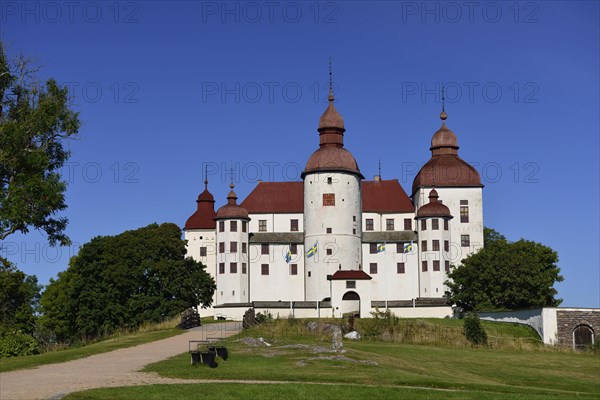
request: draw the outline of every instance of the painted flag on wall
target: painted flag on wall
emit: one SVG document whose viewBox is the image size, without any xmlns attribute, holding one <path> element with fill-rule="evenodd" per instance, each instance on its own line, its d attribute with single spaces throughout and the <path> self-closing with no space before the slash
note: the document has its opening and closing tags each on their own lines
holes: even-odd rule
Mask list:
<svg viewBox="0 0 600 400">
<path fill-rule="evenodd" d="M 412 252 L 413 248 L 412 243 L 404 243 L 403 246 L 403 253 L 407 253 Z"/>
<path fill-rule="evenodd" d="M 377 249 L 377 253 L 384 252 L 385 252 L 385 243 L 383 244 L 378 244 Z"/>
<path fill-rule="evenodd" d="M 290 249 L 288 246 L 288 250 L 285 256 L 284 257 L 284 258 L 286 262 L 286 263 L 290 263 L 290 262 L 292 259 L 292 254 Z"/>
<path fill-rule="evenodd" d="M 308 259 L 317 253 L 317 246 L 318 242 L 314 242 L 316 243 L 312 246 L 311 247 L 306 254 L 307 256 Z"/>
</svg>

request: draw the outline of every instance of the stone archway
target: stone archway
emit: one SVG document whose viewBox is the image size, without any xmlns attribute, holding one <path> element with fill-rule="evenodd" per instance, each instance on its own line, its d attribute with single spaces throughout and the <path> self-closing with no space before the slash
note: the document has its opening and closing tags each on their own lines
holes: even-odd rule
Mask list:
<svg viewBox="0 0 600 400">
<path fill-rule="evenodd" d="M 360 316 L 360 297 L 357 292 L 352 291 L 348 291 L 343 295 L 342 300 L 342 305 L 341 309 L 342 315 L 349 314 L 356 315 Z"/>
<path fill-rule="evenodd" d="M 584 324 L 579 324 L 573 331 L 573 347 L 576 349 L 583 349 L 588 346 L 594 344 L 594 332 L 592 328 L 588 325 Z"/>
</svg>

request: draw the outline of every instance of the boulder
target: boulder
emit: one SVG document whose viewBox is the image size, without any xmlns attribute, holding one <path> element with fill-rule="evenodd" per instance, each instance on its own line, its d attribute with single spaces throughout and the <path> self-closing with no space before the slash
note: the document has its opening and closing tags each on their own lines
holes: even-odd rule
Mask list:
<svg viewBox="0 0 600 400">
<path fill-rule="evenodd" d="M 352 340 L 360 340 L 361 336 L 357 331 L 353 331 L 351 332 L 350 332 L 345 335 L 344 334 L 344 338 Z"/>
</svg>

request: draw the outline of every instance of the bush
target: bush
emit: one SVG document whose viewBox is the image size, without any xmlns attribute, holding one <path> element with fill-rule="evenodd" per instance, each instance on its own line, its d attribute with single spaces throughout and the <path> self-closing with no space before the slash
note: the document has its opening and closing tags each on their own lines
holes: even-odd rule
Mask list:
<svg viewBox="0 0 600 400">
<path fill-rule="evenodd" d="M 0 358 L 38 354 L 38 345 L 35 339 L 30 335 L 24 333 L 19 330 L 8 331 L 0 332 Z"/>
<path fill-rule="evenodd" d="M 273 322 L 273 317 L 271 313 L 267 311 L 264 314 L 259 312 L 259 313 L 256 314 L 256 321 L 258 324 L 267 323 Z"/>
<path fill-rule="evenodd" d="M 464 320 L 464 333 L 467 340 L 473 344 L 478 345 L 487 345 L 488 340 L 487 335 L 485 331 L 477 314 L 473 313 L 468 313 Z"/>
</svg>

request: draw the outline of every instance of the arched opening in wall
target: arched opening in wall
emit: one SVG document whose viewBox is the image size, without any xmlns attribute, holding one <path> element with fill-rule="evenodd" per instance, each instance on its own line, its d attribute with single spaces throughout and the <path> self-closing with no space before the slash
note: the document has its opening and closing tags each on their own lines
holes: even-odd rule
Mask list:
<svg viewBox="0 0 600 400">
<path fill-rule="evenodd" d="M 573 344 L 574 348 L 579 350 L 583 349 L 588 346 L 593 344 L 594 340 L 594 331 L 590 326 L 582 324 L 576 327 L 573 332 Z"/>
<path fill-rule="evenodd" d="M 348 316 L 350 315 L 355 316 L 360 316 L 360 297 L 357 292 L 352 291 L 348 291 L 343 295 L 342 300 L 342 316 Z"/>
</svg>

